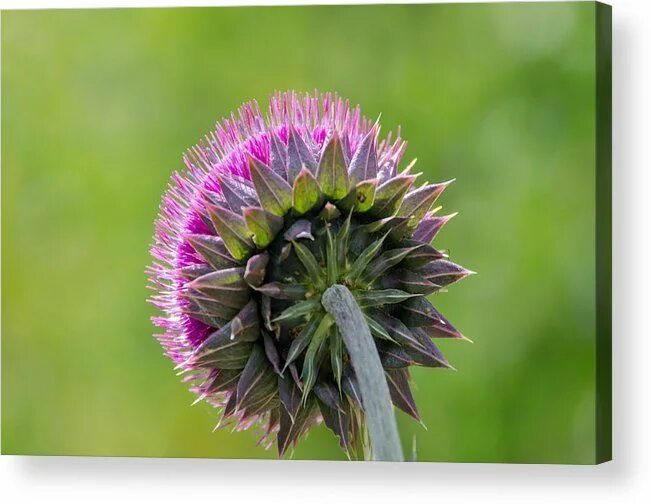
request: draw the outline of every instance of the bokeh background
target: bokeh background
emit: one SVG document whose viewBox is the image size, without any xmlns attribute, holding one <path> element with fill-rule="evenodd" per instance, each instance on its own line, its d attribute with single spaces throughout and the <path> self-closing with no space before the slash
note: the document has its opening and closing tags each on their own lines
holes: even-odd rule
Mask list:
<svg viewBox="0 0 651 504">
<path fill-rule="evenodd" d="M 458 372 L 418 369 L 413 372 L 416 399 L 427 429 L 398 412 L 401 434 L 407 453 L 415 442 L 419 460 L 457 461 L 586 463 L 594 461 L 595 358 L 594 257 L 595 66 L 594 4 L 586 3 L 123 10 L 2 12 L 2 452 L 11 454 L 275 458 L 277 453 L 257 447 L 255 432 L 212 431 L 216 414 L 206 405 L 189 406 L 193 399 L 153 338 L 144 270 L 159 201 L 172 171 L 183 167 L 180 153 L 243 101 L 257 97 L 263 104 L 274 89 L 333 90 L 349 98 L 373 119 L 381 112 L 385 131 L 400 125 L 409 143 L 408 154 L 431 181 L 458 179 L 441 200 L 445 210 L 461 212 L 437 238 L 437 245 L 450 251 L 452 259 L 479 272 L 433 301 L 475 344 L 444 340 L 440 345 Z M 295 449 L 294 458 L 344 459 L 333 435 L 320 425 Z"/>
</svg>

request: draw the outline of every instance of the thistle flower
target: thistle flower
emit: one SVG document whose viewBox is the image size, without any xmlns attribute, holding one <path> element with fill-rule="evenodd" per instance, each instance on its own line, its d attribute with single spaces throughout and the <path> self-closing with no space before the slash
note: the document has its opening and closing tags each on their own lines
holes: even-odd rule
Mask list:
<svg viewBox="0 0 651 504">
<path fill-rule="evenodd" d="M 450 182 L 417 185 L 412 163 L 401 171 L 397 170 L 407 144 L 399 136 L 380 138 L 380 125 L 369 121 L 346 101 L 329 94 L 300 95 L 291 92 L 272 95 L 266 116 L 254 101 L 244 105 L 183 156 L 188 170 L 175 174 L 162 201 L 152 248 L 154 262 L 148 271 L 155 292 L 151 300 L 165 315 L 152 319 L 164 332 L 156 337 L 199 398 L 219 409 L 219 425 L 232 424 L 237 430 L 262 425 L 262 442 L 268 446 L 276 440 L 280 456 L 316 423 L 323 421 L 338 437 L 343 450 L 355 454 L 365 438 L 365 414 L 354 369 L 339 330 L 321 304 L 321 295 L 333 284 L 346 285 L 361 308 L 377 348 L 394 405 L 418 420 L 419 414 L 410 390 L 409 365 L 448 369 L 450 365 L 431 338 L 465 338 L 425 298 L 472 273 L 448 260 L 447 255 L 429 244 L 453 215 L 440 215 L 434 204 Z"/>
</svg>

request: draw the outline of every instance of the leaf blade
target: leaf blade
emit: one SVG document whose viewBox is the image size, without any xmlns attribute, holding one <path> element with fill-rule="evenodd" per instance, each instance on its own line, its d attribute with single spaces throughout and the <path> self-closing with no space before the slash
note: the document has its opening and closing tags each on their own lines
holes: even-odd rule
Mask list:
<svg viewBox="0 0 651 504">
<path fill-rule="evenodd" d="M 322 189 L 323 193 L 334 200 L 339 200 L 345 197 L 348 192 L 349 184 L 348 173 L 345 159 L 338 134 L 335 132 L 329 140 L 324 150 L 320 160 L 317 172 L 317 180 Z"/>
<path fill-rule="evenodd" d="M 285 179 L 266 166 L 252 158 L 249 158 L 249 169 L 253 183 L 261 205 L 263 209 L 273 214 L 281 217 L 287 213 L 292 205 L 292 189 Z"/>
</svg>

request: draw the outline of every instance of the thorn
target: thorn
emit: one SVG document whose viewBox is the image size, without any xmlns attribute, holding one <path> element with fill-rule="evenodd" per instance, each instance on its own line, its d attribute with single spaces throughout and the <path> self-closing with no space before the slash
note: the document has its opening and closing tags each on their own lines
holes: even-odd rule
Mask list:
<svg viewBox="0 0 651 504">
<path fill-rule="evenodd" d="M 460 333 L 459 332 L 459 337 L 458 339 L 464 340 L 472 344 L 474 344 L 474 341 L 464 335 Z"/>
<path fill-rule="evenodd" d="M 417 158 L 414 158 L 406 167 L 402 172 L 403 174 L 405 173 L 409 173 L 410 169 L 416 164 L 417 160 Z M 423 174 L 421 173 L 417 174 L 415 175 L 417 176 Z"/>
<path fill-rule="evenodd" d="M 186 368 L 181 370 L 176 373 L 176 376 L 180 376 L 192 370 L 191 368 Z"/>
<path fill-rule="evenodd" d="M 191 405 L 192 406 L 194 406 L 200 402 L 207 397 L 208 394 L 204 392 L 205 393 L 203 393 L 195 399 Z"/>
</svg>

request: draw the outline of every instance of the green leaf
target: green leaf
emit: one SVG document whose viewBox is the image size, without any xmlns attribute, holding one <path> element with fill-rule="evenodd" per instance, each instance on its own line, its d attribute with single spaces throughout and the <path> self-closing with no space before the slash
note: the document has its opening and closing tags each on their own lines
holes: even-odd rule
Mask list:
<svg viewBox="0 0 651 504">
<path fill-rule="evenodd" d="M 215 269 L 221 269 L 231 267 L 238 263 L 229 252 L 225 246 L 223 241 L 220 237 L 209 235 L 193 234 L 187 236 L 187 240 L 197 253 L 211 266 Z"/>
<path fill-rule="evenodd" d="M 209 215 L 226 248 L 236 261 L 242 261 L 250 256 L 255 247 L 250 237 L 250 233 L 246 226 L 244 219 L 239 215 L 232 212 L 222 207 L 209 205 L 208 208 Z"/>
<path fill-rule="evenodd" d="M 389 236 L 396 241 L 401 241 L 405 233 L 408 229 L 407 226 L 409 219 L 405 217 L 386 217 L 368 223 L 357 226 L 354 231 L 354 234 L 372 234 L 381 231 L 390 232 Z"/>
<path fill-rule="evenodd" d="M 331 221 L 338 218 L 342 214 L 337 207 L 328 202 L 327 202 L 321 211 L 318 215 L 319 218 L 325 221 Z"/>
<path fill-rule="evenodd" d="M 385 328 L 385 329 L 390 335 L 394 342 L 401 346 L 420 346 L 419 340 L 416 338 L 412 332 L 402 321 L 379 310 L 375 310 L 373 313 L 373 317 L 375 321 Z"/>
<path fill-rule="evenodd" d="M 377 321 L 371 316 L 367 314 L 364 314 L 366 322 L 373 335 L 379 338 L 396 343 L 396 342 L 390 335 L 382 324 Z"/>
<path fill-rule="evenodd" d="M 369 264 L 362 276 L 363 281 L 370 283 L 391 268 L 392 268 L 399 263 L 408 255 L 421 246 L 417 246 L 393 249 L 385 251 L 376 259 Z"/>
<path fill-rule="evenodd" d="M 428 295 L 439 290 L 442 287 L 427 279 L 420 271 L 417 273 L 404 269 L 400 269 L 383 276 L 382 276 L 379 282 L 380 286 L 387 288 L 397 288 L 411 293 L 423 295 Z"/>
<path fill-rule="evenodd" d="M 344 212 L 349 212 L 352 210 L 358 213 L 362 213 L 368 211 L 371 207 L 374 201 L 376 188 L 377 184 L 377 180 L 362 181 L 352 188 L 344 198 L 336 202 L 336 206 Z"/>
<path fill-rule="evenodd" d="M 271 131 L 270 136 L 270 168 L 276 173 L 283 178 L 287 179 L 287 148 L 275 132 Z"/>
<path fill-rule="evenodd" d="M 318 399 L 327 406 L 332 409 L 339 410 L 341 409 L 341 401 L 339 392 L 335 386 L 331 383 L 326 381 L 321 381 L 314 385 L 314 392 Z"/>
<path fill-rule="evenodd" d="M 400 306 L 401 320 L 410 327 L 422 327 L 430 337 L 443 337 L 461 339 L 467 339 L 444 317 L 438 312 L 426 298 L 419 296 L 405 302 Z"/>
<path fill-rule="evenodd" d="M 341 380 L 343 369 L 343 341 L 337 329 L 335 327 L 330 338 L 330 346 L 331 366 L 334 378 L 338 388 L 341 389 Z"/>
<path fill-rule="evenodd" d="M 352 187 L 346 195 L 346 196 L 336 202 L 336 207 L 342 211 L 342 212 L 347 213 L 351 210 L 355 208 L 357 202 L 357 198 L 356 187 Z"/>
<path fill-rule="evenodd" d="M 320 301 L 316 299 L 310 299 L 296 303 L 286 309 L 277 317 L 272 322 L 288 322 L 299 321 L 319 310 L 321 309 Z"/>
<path fill-rule="evenodd" d="M 238 310 L 234 308 L 230 308 L 218 303 L 213 300 L 205 301 L 202 294 L 197 291 L 188 291 L 180 294 L 180 298 L 184 300 L 182 307 L 182 312 L 186 315 L 200 321 L 209 326 L 216 328 L 222 327 L 230 318 L 236 314 Z"/>
<path fill-rule="evenodd" d="M 425 216 L 432 206 L 438 197 L 450 183 L 450 182 L 439 184 L 426 185 L 407 194 L 402 203 L 397 213 L 398 216 L 410 218 L 411 226 L 415 228 Z"/>
<path fill-rule="evenodd" d="M 301 377 L 303 384 L 303 389 L 302 394 L 304 403 L 316 380 L 323 355 L 324 345 L 334 321 L 330 315 L 326 314 L 322 319 L 319 325 L 314 333 L 305 353 Z"/>
<path fill-rule="evenodd" d="M 197 349 L 191 358 L 194 365 L 201 367 L 238 370 L 244 367 L 250 355 L 253 343 L 244 341 L 238 341 L 231 339 L 231 324 L 229 323 L 209 336 Z"/>
<path fill-rule="evenodd" d="M 245 366 L 237 386 L 237 398 L 236 409 L 240 410 L 254 405 L 268 396 L 275 391 L 277 384 L 274 372 L 267 359 L 264 351 L 261 345 L 255 344 L 253 347 Z"/>
<path fill-rule="evenodd" d="M 310 221 L 306 219 L 299 219 L 291 225 L 291 227 L 285 232 L 283 236 L 285 240 L 290 241 L 301 239 L 308 239 L 314 242 L 314 237 L 312 234 L 312 226 Z"/>
<path fill-rule="evenodd" d="M 441 287 L 446 286 L 459 281 L 474 273 L 450 261 L 441 259 L 432 261 L 417 271 L 417 274 L 421 274 L 426 278 Z"/>
<path fill-rule="evenodd" d="M 324 287 L 322 270 L 312 252 L 304 245 L 297 241 L 293 241 L 292 244 L 295 250 L 296 255 L 304 267 L 310 280 L 318 287 Z"/>
<path fill-rule="evenodd" d="M 206 321 L 207 324 L 216 327 L 220 327 L 223 325 L 223 321 L 227 321 L 236 315 L 247 302 L 250 295 L 241 293 L 234 295 L 228 291 L 221 292 L 216 290 L 206 291 L 201 291 L 194 289 L 185 289 L 180 295 L 183 299 L 187 300 L 187 304 L 183 308 L 185 313 L 192 317 L 203 321 L 200 316 L 195 316 L 195 311 L 207 315 L 212 315 L 222 322 L 216 325 Z"/>
<path fill-rule="evenodd" d="M 425 243 L 431 243 L 433 240 L 444 225 L 451 219 L 457 215 L 456 213 L 444 216 L 434 216 L 430 214 L 430 216 L 420 221 L 417 226 L 413 234 L 413 240 Z"/>
<path fill-rule="evenodd" d="M 263 331 L 263 342 L 265 354 L 268 361 L 272 364 L 274 371 L 277 375 L 281 375 L 280 366 L 280 357 L 274 340 L 268 332 Z"/>
<path fill-rule="evenodd" d="M 396 289 L 386 289 L 382 290 L 359 291 L 354 294 L 360 306 L 366 308 L 398 303 L 419 295 L 407 293 Z"/>
<path fill-rule="evenodd" d="M 348 250 L 350 239 L 350 231 L 351 227 L 352 211 L 348 213 L 348 217 L 344 221 L 337 234 L 335 242 L 336 242 L 336 254 L 338 263 L 342 269 L 345 266 L 346 259 L 348 255 Z"/>
<path fill-rule="evenodd" d="M 266 270 L 269 260 L 269 255 L 266 251 L 262 253 L 252 256 L 247 262 L 244 274 L 244 280 L 252 287 L 256 287 L 262 284 L 266 275 Z"/>
<path fill-rule="evenodd" d="M 356 259 L 348 272 L 344 278 L 354 281 L 358 279 L 364 272 L 367 266 L 380 250 L 387 235 L 387 233 L 366 248 Z"/>
<path fill-rule="evenodd" d="M 369 211 L 374 204 L 377 185 L 377 179 L 373 179 L 367 180 L 358 183 L 356 187 L 356 200 L 355 211 L 358 213 L 363 213 Z"/>
<path fill-rule="evenodd" d="M 445 254 L 426 244 L 418 244 L 418 242 L 408 241 L 407 244 L 412 245 L 422 245 L 410 253 L 403 261 L 403 266 L 416 271 L 420 268 L 429 264 L 433 261 L 446 257 Z"/>
<path fill-rule="evenodd" d="M 301 408 L 299 408 L 295 418 L 293 420 L 286 412 L 284 408 L 281 408 L 280 415 L 280 424 L 277 438 L 278 450 L 279 455 L 281 458 L 289 446 L 295 444 L 302 434 L 305 433 L 314 420 L 318 412 L 316 405 L 316 401 L 309 399 Z"/>
<path fill-rule="evenodd" d="M 377 128 L 373 127 L 364 138 L 358 147 L 351 161 L 349 170 L 352 181 L 357 182 L 361 180 L 372 179 L 376 178 L 377 174 L 377 155 L 376 144 Z"/>
<path fill-rule="evenodd" d="M 319 408 L 325 424 L 330 429 L 339 437 L 339 442 L 341 447 L 350 459 L 350 451 L 355 449 L 351 437 L 351 417 L 349 408 L 343 409 L 340 404 L 338 408 L 332 408 L 322 401 L 319 401 Z M 315 393 L 317 388 L 320 384 L 315 385 Z"/>
<path fill-rule="evenodd" d="M 250 296 L 250 289 L 243 278 L 244 268 L 239 267 L 215 271 L 202 276 L 188 283 L 186 286 L 189 291 L 197 291 L 205 296 L 207 301 L 216 301 L 227 307 L 232 307 L 241 308 L 246 302 Z"/>
<path fill-rule="evenodd" d="M 260 338 L 260 320 L 257 302 L 252 298 L 243 309 L 235 316 L 231 322 L 231 339 L 237 341 L 244 341 L 253 342 Z"/>
<path fill-rule="evenodd" d="M 405 217 L 393 217 L 387 224 L 387 226 L 390 230 L 390 237 L 393 241 L 397 242 L 401 242 L 406 237 L 412 233 L 412 229 L 410 227 L 410 219 Z"/>
<path fill-rule="evenodd" d="M 344 198 L 348 192 L 349 185 L 347 168 L 345 159 L 338 134 L 335 132 L 330 139 L 323 152 L 318 168 L 317 175 L 317 179 L 322 189 L 324 194 L 334 200 L 338 200 Z"/>
<path fill-rule="evenodd" d="M 342 376 L 342 387 L 347 396 L 359 407 L 362 407 L 362 403 L 361 394 L 357 380 L 352 367 L 349 363 L 344 368 Z"/>
<path fill-rule="evenodd" d="M 283 218 L 268 212 L 259 207 L 248 207 L 243 209 L 243 215 L 247 226 L 249 230 L 253 235 L 252 239 L 258 248 L 265 248 L 271 243 L 279 231 L 282 229 L 284 222 Z"/>
<path fill-rule="evenodd" d="M 407 369 L 392 369 L 385 371 L 386 376 L 392 401 L 394 405 L 417 420 L 421 421 L 409 384 L 409 373 Z"/>
<path fill-rule="evenodd" d="M 224 173 L 218 173 L 217 178 L 222 195 L 231 210 L 236 213 L 240 213 L 242 207 L 255 205 L 258 203 L 254 193 L 254 188 L 250 181 L 240 177 Z"/>
<path fill-rule="evenodd" d="M 271 282 L 255 288 L 257 291 L 274 299 L 289 300 L 304 300 L 307 292 L 306 288 L 303 285 L 294 283 Z"/>
<path fill-rule="evenodd" d="M 336 245 L 329 225 L 326 225 L 326 276 L 328 285 L 331 285 L 337 282 L 338 273 L 339 269 Z"/>
<path fill-rule="evenodd" d="M 202 264 L 191 264 L 191 265 L 180 268 L 176 271 L 180 274 L 181 278 L 187 282 L 191 281 L 210 272 L 214 271 L 214 268 L 208 265 Z M 236 265 L 238 263 L 232 263 L 232 266 Z"/>
<path fill-rule="evenodd" d="M 378 187 L 375 192 L 375 199 L 373 205 L 370 210 L 371 214 L 380 217 L 390 217 L 396 214 L 405 195 L 415 180 L 416 176 L 403 174 L 390 179 Z"/>
<path fill-rule="evenodd" d="M 311 340 L 315 332 L 319 326 L 324 315 L 321 312 L 313 316 L 304 327 L 300 333 L 293 339 L 287 354 L 285 365 L 283 369 L 283 373 L 288 366 L 303 352 Z"/>
<path fill-rule="evenodd" d="M 293 188 L 293 208 L 298 215 L 303 215 L 315 207 L 319 206 L 323 200 L 323 194 L 319 185 L 315 177 L 310 171 L 303 167 L 294 181 Z"/>
<path fill-rule="evenodd" d="M 278 376 L 278 385 L 280 401 L 293 422 L 295 419 L 301 404 L 301 395 L 298 387 L 291 377 Z"/>
<path fill-rule="evenodd" d="M 266 166 L 250 157 L 249 164 L 250 174 L 261 205 L 267 211 L 278 216 L 282 216 L 292 207 L 292 189 L 285 179 Z"/>
<path fill-rule="evenodd" d="M 237 398 L 236 389 L 230 395 L 227 402 L 222 411 L 222 420 L 229 417 L 234 414 L 236 410 L 236 406 Z"/>
<path fill-rule="evenodd" d="M 214 271 L 200 277 L 187 284 L 187 287 L 200 290 L 217 289 L 224 287 L 234 290 L 247 290 L 248 288 L 243 277 L 245 269 L 242 267 L 235 267 L 231 268 Z"/>
<path fill-rule="evenodd" d="M 407 353 L 411 356 L 415 363 L 428 367 L 445 368 L 452 368 L 439 349 L 431 340 L 423 328 L 416 328 L 410 330 L 416 342 L 416 343 L 405 347 Z"/>
<path fill-rule="evenodd" d="M 315 159 L 310 150 L 301 137 L 295 130 L 294 126 L 290 126 L 289 131 L 287 150 L 288 156 L 288 180 L 290 181 L 296 178 L 303 167 L 307 168 L 311 173 L 316 173 L 317 169 L 317 165 Z"/>
<path fill-rule="evenodd" d="M 223 392 L 235 388 L 242 372 L 241 370 L 236 370 L 220 369 L 216 377 L 212 381 L 208 387 L 206 392 L 209 393 Z"/>
<path fill-rule="evenodd" d="M 405 368 L 415 363 L 414 362 L 405 349 L 398 345 L 382 342 L 382 344 L 377 346 L 383 368 L 388 369 Z"/>
<path fill-rule="evenodd" d="M 244 412 L 242 416 L 243 421 L 254 418 L 259 415 L 262 415 L 273 412 L 279 405 L 279 400 L 276 386 L 275 386 L 264 393 L 267 395 L 261 396 L 255 400 L 251 397 L 250 404 L 246 404 L 243 408 Z"/>
</svg>

